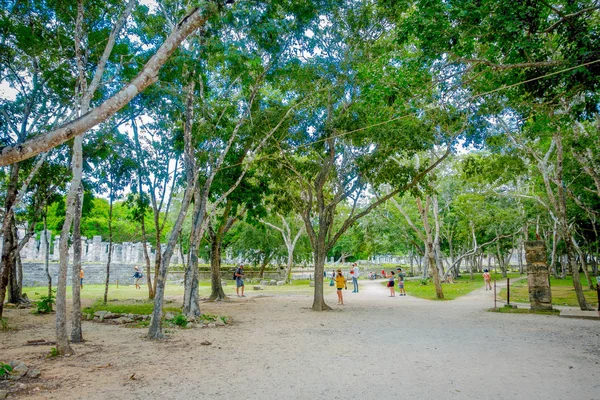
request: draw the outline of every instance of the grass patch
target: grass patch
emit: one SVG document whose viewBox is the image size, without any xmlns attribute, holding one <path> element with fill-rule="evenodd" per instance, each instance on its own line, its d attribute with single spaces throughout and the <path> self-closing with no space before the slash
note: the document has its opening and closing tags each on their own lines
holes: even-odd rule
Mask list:
<svg viewBox="0 0 600 400">
<path fill-rule="evenodd" d="M 501 313 L 526 314 L 552 315 L 559 315 L 561 310 L 534 310 L 523 308 L 501 307 L 497 308 L 492 308 L 487 311 Z"/>
<path fill-rule="evenodd" d="M 105 304 L 100 300 L 98 300 L 89 307 L 85 307 L 82 311 L 83 313 L 92 315 L 97 311 L 109 311 L 112 313 L 128 314 L 149 315 L 152 313 L 154 304 L 150 301 L 144 302 L 109 302 Z M 180 313 L 181 309 L 180 307 L 167 306 L 162 308 L 166 312 Z"/>
<path fill-rule="evenodd" d="M 444 295 L 444 300 L 453 300 L 485 286 L 482 274 L 474 274 L 474 278 L 472 281 L 469 275 L 465 274 L 454 280 L 454 284 L 442 283 L 442 288 Z M 421 280 L 405 280 L 405 289 L 408 294 L 420 298 L 432 300 L 437 300 L 435 291 L 435 287 L 431 279 L 427 279 L 427 284 L 423 285 Z M 491 273 L 492 279 L 500 280 L 503 279 L 500 273 Z M 521 276 L 517 273 L 509 273 L 508 277 L 512 279 Z M 387 286 L 387 280 L 381 284 Z M 396 283 L 396 292 L 397 290 L 397 280 Z"/>
<path fill-rule="evenodd" d="M 573 286 L 572 276 L 564 279 L 555 278 L 551 277 L 550 281 L 552 296 L 552 304 L 562 306 L 572 306 L 577 307 L 579 306 Z M 527 281 L 523 280 L 513 285 L 511 284 L 510 290 L 511 302 L 516 302 L 529 303 L 529 294 Z M 587 280 L 582 273 L 581 280 L 584 296 L 590 305 L 596 309 L 598 308 L 597 294 L 595 290 L 590 290 L 587 283 Z M 504 288 L 498 296 L 506 301 L 506 290 Z"/>
</svg>

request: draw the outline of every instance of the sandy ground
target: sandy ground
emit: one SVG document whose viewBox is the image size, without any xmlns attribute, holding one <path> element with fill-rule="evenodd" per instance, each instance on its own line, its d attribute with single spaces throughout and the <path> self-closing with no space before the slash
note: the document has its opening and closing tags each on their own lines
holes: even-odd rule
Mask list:
<svg viewBox="0 0 600 400">
<path fill-rule="evenodd" d="M 86 344 L 73 346 L 78 354 L 68 358 L 47 359 L 48 348 L 22 346 L 28 339 L 53 338 L 53 316 L 31 318 L 24 310 L 10 310 L 8 314 L 20 330 L 0 334 L 0 360 L 21 360 L 42 370 L 42 381 L 50 388 L 22 393 L 17 397 L 29 399 L 401 399 L 600 399 L 600 324 L 596 321 L 559 318 L 555 316 L 503 314 L 485 312 L 492 306 L 492 294 L 481 289 L 454 301 L 438 302 L 417 299 L 410 296 L 390 298 L 385 287 L 374 281 L 361 281 L 361 293 L 344 292 L 346 306 L 336 306 L 336 293 L 327 286 L 326 300 L 336 310 L 322 313 L 311 311 L 312 297 L 301 295 L 271 297 L 249 292 L 247 298 L 220 303 L 202 303 L 203 312 L 231 316 L 235 322 L 225 328 L 174 330 L 168 340 L 157 343 L 144 339 L 145 330 L 83 322 Z M 209 346 L 199 345 L 206 340 L 213 343 Z"/>
</svg>

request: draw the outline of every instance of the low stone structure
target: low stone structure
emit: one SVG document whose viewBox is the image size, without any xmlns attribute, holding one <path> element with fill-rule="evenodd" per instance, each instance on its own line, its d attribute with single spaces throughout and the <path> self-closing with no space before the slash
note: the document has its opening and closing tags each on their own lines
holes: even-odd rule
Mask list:
<svg viewBox="0 0 600 400">
<path fill-rule="evenodd" d="M 533 310 L 552 310 L 552 297 L 549 278 L 549 269 L 547 265 L 547 260 L 545 244 L 543 241 L 526 241 L 525 246 L 527 269 L 527 277 L 529 289 L 530 307 Z"/>
</svg>

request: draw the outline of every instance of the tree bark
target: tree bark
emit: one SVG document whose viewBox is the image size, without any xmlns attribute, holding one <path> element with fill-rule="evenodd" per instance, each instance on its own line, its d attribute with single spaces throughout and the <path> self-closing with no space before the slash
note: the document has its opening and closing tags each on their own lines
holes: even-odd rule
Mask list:
<svg viewBox="0 0 600 400">
<path fill-rule="evenodd" d="M 5 209 L 2 227 L 3 231 L 2 261 L 0 265 L 0 317 L 2 317 L 4 304 L 9 277 L 9 272 L 11 268 L 12 253 L 17 245 L 14 241 L 13 233 L 11 228 L 13 211 L 13 206 L 17 197 L 18 174 L 20 166 L 18 163 L 12 165 L 10 169 L 9 181 L 5 201 Z"/>
<path fill-rule="evenodd" d="M 434 242 L 431 227 L 428 220 L 428 214 L 430 202 L 430 197 L 427 195 L 425 206 L 424 208 L 420 198 L 416 197 L 417 204 L 421 217 L 425 231 L 427 254 L 428 262 L 436 292 L 436 299 L 444 299 L 438 267 L 435 258 Z"/>
<path fill-rule="evenodd" d="M 44 259 L 45 269 L 46 276 L 48 281 L 48 296 L 52 295 L 52 278 L 49 271 L 50 247 L 50 241 L 48 237 L 47 222 L 47 204 L 45 207 L 45 212 L 43 217 L 44 223 L 44 238 L 46 251 Z"/>
<path fill-rule="evenodd" d="M 73 260 L 71 283 L 72 281 L 72 307 L 71 330 L 71 343 L 79 343 L 83 342 L 83 338 L 81 320 L 81 302 L 80 271 L 82 267 L 81 257 L 82 253 L 82 248 L 81 231 L 80 227 L 83 199 L 83 187 L 80 185 L 76 199 L 75 208 L 75 213 L 73 223 Z"/>
<path fill-rule="evenodd" d="M 106 267 L 106 275 L 104 295 L 103 300 L 104 304 L 108 303 L 107 302 L 110 277 L 110 270 L 112 254 L 112 241 L 113 237 L 112 230 L 112 225 L 113 203 L 113 195 L 112 182 L 109 182 L 109 185 L 111 185 L 109 197 L 109 207 L 108 222 L 109 238 L 108 255 Z"/>
<path fill-rule="evenodd" d="M 575 261 L 575 249 L 567 214 L 565 192 L 563 186 L 563 157 L 562 138 L 558 130 L 554 135 L 553 139 L 556 144 L 556 148 L 557 156 L 555 176 L 557 191 L 557 213 L 562 237 L 565 242 L 567 260 L 572 270 L 573 284 L 578 302 L 581 310 L 593 310 L 587 302 L 583 293 L 582 287 L 580 282 L 579 269 Z"/>
<path fill-rule="evenodd" d="M 166 278 L 170 261 L 172 255 L 179 237 L 192 197 L 196 190 L 197 179 L 196 178 L 196 167 L 194 155 L 194 147 L 192 141 L 191 129 L 184 129 L 184 160 L 186 175 L 186 187 L 180 210 L 172 231 L 164 253 L 161 258 L 162 261 L 159 272 L 155 278 L 155 282 L 157 282 L 154 301 L 154 307 L 147 337 L 155 340 L 163 338 L 162 327 L 161 321 L 165 287 L 166 283 Z M 160 252 L 159 248 L 156 252 Z"/>
<path fill-rule="evenodd" d="M 218 301 L 226 299 L 226 296 L 224 292 L 222 287 L 221 276 L 221 248 L 222 238 L 217 235 L 211 235 L 211 252 L 210 256 L 211 270 L 211 294 L 208 300 L 214 301 Z"/>
</svg>

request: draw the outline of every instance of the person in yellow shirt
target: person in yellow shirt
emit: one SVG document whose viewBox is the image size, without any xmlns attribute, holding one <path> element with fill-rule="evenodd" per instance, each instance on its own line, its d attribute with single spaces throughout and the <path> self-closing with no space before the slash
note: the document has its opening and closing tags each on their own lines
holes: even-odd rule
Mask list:
<svg viewBox="0 0 600 400">
<path fill-rule="evenodd" d="M 344 305 L 343 298 L 342 289 L 347 289 L 347 284 L 346 279 L 342 274 L 342 273 L 341 269 L 337 269 L 337 274 L 335 280 L 338 298 L 338 304 Z"/>
<path fill-rule="evenodd" d="M 79 273 L 80 279 L 80 288 L 83 288 L 83 285 L 84 273 L 83 269 L 80 269 L 80 275 Z"/>
</svg>

